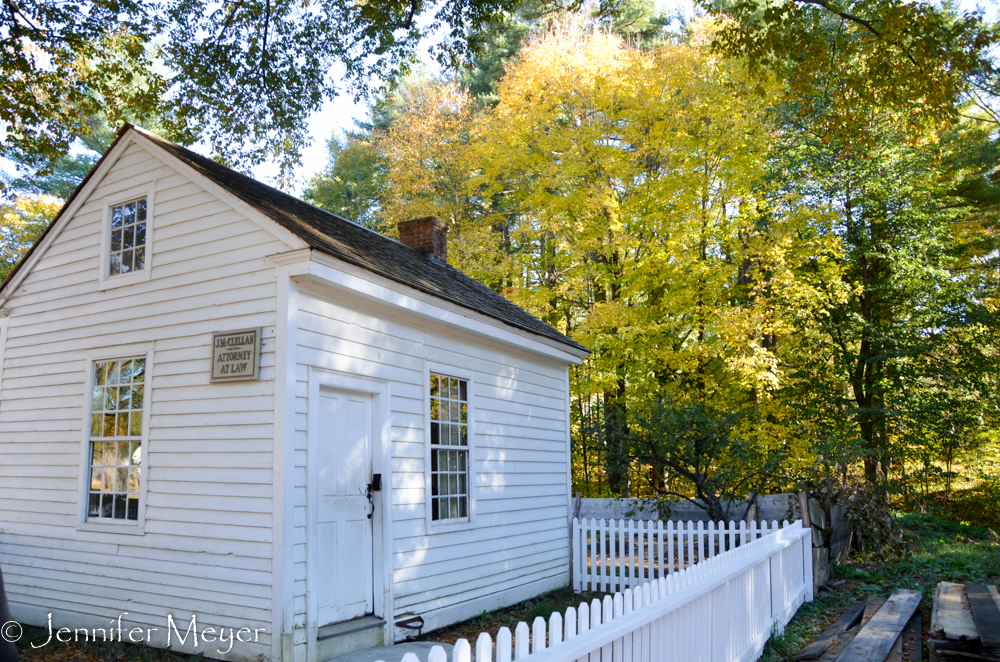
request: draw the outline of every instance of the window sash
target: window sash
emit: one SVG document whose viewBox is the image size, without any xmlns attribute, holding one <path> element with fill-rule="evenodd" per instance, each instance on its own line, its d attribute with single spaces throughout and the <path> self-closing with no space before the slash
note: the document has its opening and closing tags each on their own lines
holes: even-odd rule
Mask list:
<svg viewBox="0 0 1000 662">
<path fill-rule="evenodd" d="M 125 358 L 97 361 L 93 363 L 88 452 L 87 521 L 137 521 L 141 480 L 143 415 L 145 410 L 146 357 Z"/>
<path fill-rule="evenodd" d="M 430 485 L 431 521 L 469 520 L 470 478 L 468 424 L 468 381 L 435 373 L 430 373 L 430 427 Z"/>
<path fill-rule="evenodd" d="M 148 198 L 144 197 L 113 206 L 110 213 L 110 231 L 108 273 L 109 277 L 124 275 L 145 269 L 148 222 Z"/>
</svg>

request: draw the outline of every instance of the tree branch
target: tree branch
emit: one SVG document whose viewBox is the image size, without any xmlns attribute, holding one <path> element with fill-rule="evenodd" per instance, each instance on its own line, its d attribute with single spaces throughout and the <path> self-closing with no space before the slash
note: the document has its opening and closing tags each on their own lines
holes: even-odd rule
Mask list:
<svg viewBox="0 0 1000 662">
<path fill-rule="evenodd" d="M 882 33 L 875 28 L 872 22 L 855 15 L 844 12 L 832 6 L 825 0 L 797 0 L 801 3 L 819 6 L 836 15 L 845 20 L 853 22 L 865 28 L 877 37 L 882 37 Z"/>
</svg>

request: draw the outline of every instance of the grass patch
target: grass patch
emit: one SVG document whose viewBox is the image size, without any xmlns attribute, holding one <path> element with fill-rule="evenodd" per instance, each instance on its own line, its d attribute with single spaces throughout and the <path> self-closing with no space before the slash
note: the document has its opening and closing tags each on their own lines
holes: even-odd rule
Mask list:
<svg viewBox="0 0 1000 662">
<path fill-rule="evenodd" d="M 870 594 L 869 588 L 862 585 L 856 580 L 841 581 L 837 587 L 820 590 L 813 602 L 802 605 L 785 628 L 783 633 L 777 635 L 773 634 L 766 644 L 761 658 L 762 662 L 778 662 L 789 659 L 811 641 L 818 636 L 855 602 Z"/>
<path fill-rule="evenodd" d="M 25 625 L 22 636 L 16 643 L 19 657 L 22 662 L 202 662 L 204 654 L 191 655 L 129 642 L 81 641 L 58 642 L 53 638 L 47 645 L 48 629 Z"/>
<path fill-rule="evenodd" d="M 530 626 L 537 616 L 548 620 L 552 613 L 557 611 L 564 615 L 567 608 L 571 606 L 578 609 L 581 603 L 585 602 L 589 605 L 593 599 L 603 600 L 604 594 L 585 592 L 576 595 L 570 588 L 563 588 L 522 602 L 507 608 L 491 612 L 484 612 L 476 618 L 445 628 L 423 634 L 418 640 L 453 644 L 464 637 L 474 648 L 476 639 L 481 632 L 488 632 L 495 643 L 497 634 L 502 627 L 508 627 L 512 633 L 519 622 L 525 622 Z"/>
</svg>

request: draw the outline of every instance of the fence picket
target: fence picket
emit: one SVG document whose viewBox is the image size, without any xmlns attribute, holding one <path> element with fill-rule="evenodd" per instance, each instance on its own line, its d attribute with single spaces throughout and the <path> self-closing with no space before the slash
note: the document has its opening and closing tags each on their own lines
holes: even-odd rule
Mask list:
<svg viewBox="0 0 1000 662">
<path fill-rule="evenodd" d="M 664 542 L 664 533 L 662 520 L 657 520 L 657 542 L 658 564 L 657 579 L 662 579 L 666 573 L 664 565 L 664 550 L 663 546 Z"/>
<path fill-rule="evenodd" d="M 401 662 L 420 662 L 419 658 L 413 652 L 408 652 L 403 655 Z"/>
<path fill-rule="evenodd" d="M 563 638 L 563 623 L 562 616 L 557 612 L 553 612 L 550 617 L 549 626 L 549 647 L 551 647 L 562 642 Z"/>
<path fill-rule="evenodd" d="M 605 596 L 602 605 L 603 610 L 602 619 L 602 623 L 610 623 L 614 618 L 614 606 L 612 596 Z M 612 642 L 608 642 L 601 650 L 601 654 L 602 660 L 611 660 L 612 650 Z"/>
<path fill-rule="evenodd" d="M 492 662 L 492 640 L 489 634 L 484 632 L 477 637 L 475 655 L 476 662 Z"/>
<path fill-rule="evenodd" d="M 696 558 L 694 552 L 694 522 L 688 520 L 687 527 L 687 567 L 693 566 Z"/>
<path fill-rule="evenodd" d="M 655 578 L 656 561 L 655 550 L 655 522 L 649 521 L 647 525 L 647 534 L 646 538 L 647 550 L 646 556 L 648 569 L 646 573 L 647 581 L 653 581 Z"/>
<path fill-rule="evenodd" d="M 463 638 L 457 641 L 453 648 L 452 657 L 453 662 L 471 662 L 471 649 L 467 640 Z"/>
<path fill-rule="evenodd" d="M 512 662 L 512 639 L 510 629 L 504 626 L 498 631 L 496 644 L 497 654 L 496 656 L 497 662 Z"/>
<path fill-rule="evenodd" d="M 606 521 L 602 518 L 599 523 L 598 538 L 598 547 L 600 559 L 599 567 L 600 569 L 600 576 L 598 580 L 599 590 L 607 591 L 610 590 L 610 582 L 608 577 L 607 548 Z"/>
<path fill-rule="evenodd" d="M 631 587 L 634 583 L 633 574 L 635 556 L 634 549 L 634 536 L 635 524 L 634 520 L 628 520 L 628 531 L 626 535 L 626 540 L 625 544 L 627 549 L 628 563 L 624 566 L 627 568 L 626 580 L 627 586 Z M 623 561 L 625 555 L 623 552 Z"/>
<path fill-rule="evenodd" d="M 677 571 L 682 571 L 686 565 L 684 555 L 685 544 L 684 539 L 684 522 L 678 522 L 676 531 L 677 535 Z"/>
<path fill-rule="evenodd" d="M 673 521 L 668 521 L 667 526 L 667 576 L 673 575 L 674 569 L 674 563 L 675 559 L 674 554 L 674 525 Z"/>
<path fill-rule="evenodd" d="M 596 598 L 592 600 L 590 607 L 590 629 L 592 630 L 598 627 L 602 623 L 601 616 L 601 602 Z M 590 653 L 590 662 L 600 662 L 600 655 L 599 648 Z"/>
<path fill-rule="evenodd" d="M 514 660 L 521 660 L 529 655 L 529 647 L 530 631 L 528 626 L 525 622 L 520 622 L 515 626 L 514 637 Z"/>
<path fill-rule="evenodd" d="M 640 636 L 642 650 L 643 660 L 649 662 L 652 657 L 651 649 L 653 636 L 653 628 L 648 624 L 641 627 Z M 643 584 L 643 601 L 644 605 L 649 605 L 654 599 L 651 583 Z"/>
<path fill-rule="evenodd" d="M 590 568 L 590 582 L 588 589 L 592 591 L 600 590 L 597 587 L 597 535 L 595 531 L 597 528 L 597 521 L 592 516 L 590 519 L 590 528 L 587 532 L 590 539 L 590 563 L 588 564 Z"/>
<path fill-rule="evenodd" d="M 619 618 L 624 615 L 624 603 L 622 593 L 616 593 L 613 599 L 613 618 Z M 622 662 L 624 642 L 622 638 L 614 639 L 611 659 L 617 662 Z"/>
<path fill-rule="evenodd" d="M 428 662 L 448 662 L 447 655 L 444 650 L 440 645 L 436 645 L 432 647 L 432 648 L 428 656 Z"/>
<path fill-rule="evenodd" d="M 638 558 L 637 565 L 637 580 L 641 585 L 645 580 L 645 561 L 646 555 L 644 554 L 645 544 L 645 523 L 642 519 L 638 521 L 637 544 L 637 554 Z"/>
<path fill-rule="evenodd" d="M 610 551 L 610 591 L 613 592 L 617 591 L 620 584 L 620 572 L 617 559 L 618 554 L 616 549 L 619 545 L 619 532 L 622 521 L 612 519 L 610 522 L 609 545 Z"/>
<path fill-rule="evenodd" d="M 538 653 L 546 648 L 546 622 L 543 616 L 537 616 L 534 620 L 532 625 L 531 642 L 531 653 Z"/>
</svg>

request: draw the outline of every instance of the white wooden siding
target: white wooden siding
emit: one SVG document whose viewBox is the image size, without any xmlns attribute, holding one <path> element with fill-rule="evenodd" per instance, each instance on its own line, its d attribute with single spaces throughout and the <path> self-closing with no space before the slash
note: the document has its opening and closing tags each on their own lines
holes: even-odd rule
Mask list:
<svg viewBox="0 0 1000 662">
<path fill-rule="evenodd" d="M 40 626 L 51 611 L 54 625 L 104 627 L 124 611 L 126 623 L 159 629 L 153 640 L 164 641 L 167 613 L 183 624 L 197 613 L 199 626 L 263 628 L 257 643 L 236 644 L 227 659 L 271 658 L 272 488 L 276 281 L 266 256 L 291 248 L 136 144 L 129 146 L 4 306 L 11 311 L 3 358 L 0 400 L 0 560 L 14 617 Z M 78 530 L 80 453 L 89 362 L 82 358 L 89 349 L 143 342 L 154 344 L 154 359 L 147 377 L 150 429 L 142 463 L 148 478 L 145 536 Z M 103 200 L 155 181 L 152 277 L 149 282 L 98 291 Z M 263 326 L 260 382 L 209 384 L 212 331 Z M 197 649 L 213 657 L 215 645 Z"/>
<path fill-rule="evenodd" d="M 424 617 L 428 631 L 569 583 L 569 553 L 566 434 L 565 365 L 538 359 L 422 322 L 418 326 L 393 312 L 338 292 L 324 292 L 318 285 L 302 284 L 299 292 L 296 421 L 295 624 L 305 623 L 306 560 L 306 427 L 308 366 L 391 382 L 392 477 L 385 484 L 392 501 L 394 615 L 413 613 Z M 476 518 L 473 527 L 428 532 L 425 501 L 425 361 L 473 371 L 475 384 L 475 445 L 473 457 Z M 296 648 L 296 661 L 305 659 L 305 642 Z"/>
</svg>

